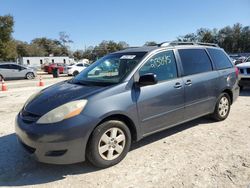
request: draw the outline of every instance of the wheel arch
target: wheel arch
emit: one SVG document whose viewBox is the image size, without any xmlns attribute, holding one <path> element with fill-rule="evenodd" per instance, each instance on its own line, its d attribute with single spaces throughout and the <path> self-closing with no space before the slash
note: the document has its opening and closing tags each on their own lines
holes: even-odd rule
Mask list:
<svg viewBox="0 0 250 188">
<path fill-rule="evenodd" d="M 125 123 L 129 129 L 131 134 L 132 142 L 135 142 L 139 140 L 140 139 L 139 132 L 138 128 L 136 128 L 135 124 L 132 119 L 127 116 L 123 114 L 121 114 L 115 113 L 117 114 L 112 114 L 105 116 L 107 117 L 102 118 L 102 120 L 97 123 L 97 124 L 92 130 L 88 138 L 87 145 L 88 145 L 90 139 L 95 128 L 101 124 L 106 121 L 112 120 L 116 120 L 121 121 Z"/>
</svg>

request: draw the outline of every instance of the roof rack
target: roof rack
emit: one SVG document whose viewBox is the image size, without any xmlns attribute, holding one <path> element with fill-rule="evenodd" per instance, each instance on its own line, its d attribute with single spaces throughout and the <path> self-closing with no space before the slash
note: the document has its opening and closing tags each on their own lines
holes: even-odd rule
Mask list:
<svg viewBox="0 0 250 188">
<path fill-rule="evenodd" d="M 208 46 L 219 47 L 218 44 L 213 43 L 209 43 L 195 42 L 184 42 L 174 41 L 172 42 L 163 42 L 157 45 L 157 46 L 162 47 L 171 46 L 186 45 L 197 45 Z"/>
</svg>

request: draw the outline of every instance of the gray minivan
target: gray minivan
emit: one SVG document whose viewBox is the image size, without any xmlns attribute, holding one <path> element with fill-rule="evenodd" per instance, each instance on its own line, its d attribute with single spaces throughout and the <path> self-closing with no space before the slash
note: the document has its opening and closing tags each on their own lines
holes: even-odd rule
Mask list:
<svg viewBox="0 0 250 188">
<path fill-rule="evenodd" d="M 164 43 L 157 46 L 130 48 L 107 55 L 91 65 L 74 78 L 51 86 L 30 97 L 16 118 L 16 133 L 21 144 L 27 151 L 39 161 L 47 163 L 66 164 L 79 162 L 88 159 L 93 165 L 104 168 L 117 164 L 124 158 L 129 150 L 132 141 L 137 141 L 151 134 L 197 118 L 205 115 L 209 115 L 218 121 L 226 119 L 229 114 L 231 104 L 235 101 L 239 94 L 238 79 L 238 70 L 232 63 L 224 50 L 212 44 L 194 43 Z"/>
</svg>

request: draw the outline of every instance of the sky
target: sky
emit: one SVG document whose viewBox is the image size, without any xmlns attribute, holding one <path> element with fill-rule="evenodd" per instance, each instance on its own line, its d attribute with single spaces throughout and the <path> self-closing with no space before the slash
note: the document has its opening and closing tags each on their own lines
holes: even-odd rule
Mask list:
<svg viewBox="0 0 250 188">
<path fill-rule="evenodd" d="M 131 46 L 138 46 L 142 45 L 147 41 L 154 41 L 159 42 L 175 40 L 178 37 L 195 31 L 200 28 L 220 28 L 237 23 L 250 26 L 250 0 L 150 0 L 70 0 L 0 0 L 0 16 L 8 14 L 13 15 L 15 23 L 13 37 L 18 40 L 29 42 L 33 39 L 39 37 L 47 37 L 53 39 L 59 39 L 59 32 L 63 31 L 70 35 L 70 39 L 74 41 L 71 45 L 71 49 L 75 50 L 98 44 L 104 40 L 125 41 Z"/>
</svg>

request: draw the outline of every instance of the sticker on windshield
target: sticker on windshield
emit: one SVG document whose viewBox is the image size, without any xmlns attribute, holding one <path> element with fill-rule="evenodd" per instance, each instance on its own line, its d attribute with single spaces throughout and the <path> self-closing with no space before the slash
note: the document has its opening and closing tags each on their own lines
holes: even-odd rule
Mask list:
<svg viewBox="0 0 250 188">
<path fill-rule="evenodd" d="M 135 55 L 123 55 L 123 56 L 119 58 L 121 59 L 129 59 L 130 60 L 135 58 L 137 56 Z"/>
</svg>

